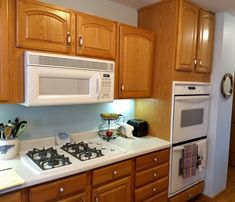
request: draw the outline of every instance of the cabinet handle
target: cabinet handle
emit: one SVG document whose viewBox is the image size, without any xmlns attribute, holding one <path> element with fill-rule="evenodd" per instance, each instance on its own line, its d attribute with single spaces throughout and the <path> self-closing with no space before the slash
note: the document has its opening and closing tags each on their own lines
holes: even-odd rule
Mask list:
<svg viewBox="0 0 235 202">
<path fill-rule="evenodd" d="M 117 170 L 113 171 L 113 175 L 117 175 L 117 171 L 115 171 Z"/>
<path fill-rule="evenodd" d="M 95 195 L 95 202 L 99 202 L 99 199 L 96 193 Z"/>
<path fill-rule="evenodd" d="M 121 91 L 124 91 L 125 89 L 125 87 L 122 83 L 121 85 Z"/>
<path fill-rule="evenodd" d="M 157 177 L 157 173 L 153 173 L 153 176 L 156 177 Z"/>
<path fill-rule="evenodd" d="M 156 192 L 156 188 L 153 188 L 153 192 Z"/>
<path fill-rule="evenodd" d="M 154 159 L 154 162 L 157 162 L 158 160 L 156 156 Z"/>
<path fill-rule="evenodd" d="M 71 46 L 71 41 L 72 41 L 71 37 L 70 32 L 67 32 L 67 45 L 68 47 Z"/>
<path fill-rule="evenodd" d="M 81 49 L 83 45 L 84 41 L 84 40 L 81 34 L 79 34 L 78 44 L 78 48 Z"/>
<path fill-rule="evenodd" d="M 202 61 L 199 57 L 198 61 L 199 65 L 202 65 Z"/>
<path fill-rule="evenodd" d="M 64 192 L 64 188 L 62 186 L 59 190 L 60 193 L 63 193 Z"/>
<path fill-rule="evenodd" d="M 190 194 L 188 194 L 188 197 L 191 198 L 193 196 Z"/>
<path fill-rule="evenodd" d="M 197 58 L 194 58 L 194 65 L 197 65 Z"/>
</svg>

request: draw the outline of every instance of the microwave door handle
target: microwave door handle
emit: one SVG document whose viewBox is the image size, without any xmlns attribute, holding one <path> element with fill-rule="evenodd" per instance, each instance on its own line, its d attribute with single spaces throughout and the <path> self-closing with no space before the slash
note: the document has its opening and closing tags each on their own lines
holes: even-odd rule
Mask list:
<svg viewBox="0 0 235 202">
<path fill-rule="evenodd" d="M 101 86 L 101 78 L 99 73 L 97 73 L 97 79 L 96 83 L 97 81 L 96 95 L 96 96 L 98 100 L 100 96 Z"/>
</svg>

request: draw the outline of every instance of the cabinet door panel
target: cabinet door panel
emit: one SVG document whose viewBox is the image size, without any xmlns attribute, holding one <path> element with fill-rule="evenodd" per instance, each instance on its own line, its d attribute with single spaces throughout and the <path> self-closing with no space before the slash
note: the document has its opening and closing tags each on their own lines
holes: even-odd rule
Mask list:
<svg viewBox="0 0 235 202">
<path fill-rule="evenodd" d="M 206 73 L 210 73 L 211 72 L 212 60 L 213 53 L 214 35 L 214 26 L 215 22 L 214 15 L 211 14 L 205 11 L 201 10 L 200 13 L 199 23 L 198 48 L 197 56 L 198 60 L 196 70 L 196 72 Z"/>
<path fill-rule="evenodd" d="M 101 186 L 93 190 L 93 192 L 92 201 L 95 202 L 99 201 L 100 202 L 130 202 L 131 200 L 131 179 L 130 177 L 126 177 L 103 186 Z"/>
<path fill-rule="evenodd" d="M 180 12 L 179 27 L 178 34 L 177 53 L 176 70 L 191 71 L 195 70 L 194 69 L 195 64 L 196 60 L 196 46 L 197 38 L 198 16 L 198 8 L 195 6 L 187 2 L 183 1 L 181 3 Z"/>
<path fill-rule="evenodd" d="M 0 201 L 5 202 L 21 202 L 21 193 L 19 190 L 18 192 L 14 192 L 14 193 L 7 194 L 0 196 Z"/>
<path fill-rule="evenodd" d="M 153 65 L 152 67 L 153 57 L 153 46 L 154 34 L 145 30 L 140 29 L 123 25 L 120 25 L 120 61 L 119 96 L 121 98 L 149 97 L 151 96 L 152 86 L 152 71 Z"/>
<path fill-rule="evenodd" d="M 0 44 L 0 101 L 8 101 L 9 99 L 10 90 L 9 81 L 10 77 L 9 76 L 8 57 L 8 16 L 7 12 L 8 6 L 8 1 L 4 0 L 0 0 Z"/>
<path fill-rule="evenodd" d="M 88 201 L 87 197 L 85 193 L 80 193 L 82 194 L 78 194 L 74 196 L 67 198 L 57 201 L 58 202 L 83 202 Z"/>
<path fill-rule="evenodd" d="M 62 10 L 47 5 L 42 3 L 37 2 L 33 2 L 29 0 L 18 0 L 17 3 L 17 46 L 20 47 L 32 49 L 46 50 L 60 52 L 69 52 L 71 47 L 70 39 L 71 41 L 71 15 L 70 11 Z"/>
<path fill-rule="evenodd" d="M 78 31 L 77 36 L 77 54 L 82 55 L 98 57 L 105 58 L 111 58 L 111 59 L 115 58 L 116 54 L 116 32 L 117 26 L 116 22 L 111 21 L 97 17 L 83 14 L 78 14 L 77 17 L 77 27 Z"/>
</svg>

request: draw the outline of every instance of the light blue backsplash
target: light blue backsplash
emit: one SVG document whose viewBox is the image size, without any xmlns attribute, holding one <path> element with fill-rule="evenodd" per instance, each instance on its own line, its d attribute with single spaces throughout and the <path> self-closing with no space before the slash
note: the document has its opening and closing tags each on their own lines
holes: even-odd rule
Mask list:
<svg viewBox="0 0 235 202">
<path fill-rule="evenodd" d="M 19 139 L 32 139 L 44 137 L 53 136 L 58 132 L 64 131 L 69 133 L 72 132 L 79 132 L 93 130 L 97 130 L 100 123 L 100 113 L 119 113 L 124 115 L 126 120 L 130 119 L 134 117 L 134 100 L 116 100 L 112 103 L 81 105 L 61 106 L 39 107 L 33 107 L 27 108 L 23 106 L 19 105 L 0 105 L 0 122 L 6 123 L 8 119 L 14 120 L 15 117 L 18 116 L 28 122 L 27 130 L 20 135 Z"/>
</svg>

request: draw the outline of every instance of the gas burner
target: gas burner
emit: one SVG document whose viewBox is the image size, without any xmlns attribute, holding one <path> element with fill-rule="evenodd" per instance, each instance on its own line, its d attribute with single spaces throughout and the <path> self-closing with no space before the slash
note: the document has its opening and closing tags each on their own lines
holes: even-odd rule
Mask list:
<svg viewBox="0 0 235 202">
<path fill-rule="evenodd" d="M 27 152 L 26 155 L 36 164 L 43 170 L 47 170 L 71 164 L 68 157 L 66 157 L 63 155 L 59 155 L 56 150 L 51 147 L 52 148 L 44 149 L 46 148 L 41 149 L 37 149 L 35 148 L 31 151 Z"/>
<path fill-rule="evenodd" d="M 71 155 L 82 161 L 84 161 L 100 157 L 104 155 L 100 149 L 92 148 L 88 146 L 88 144 L 92 144 L 91 142 L 86 143 L 82 142 L 78 142 L 80 143 L 67 143 L 60 148 L 65 151 Z"/>
</svg>

